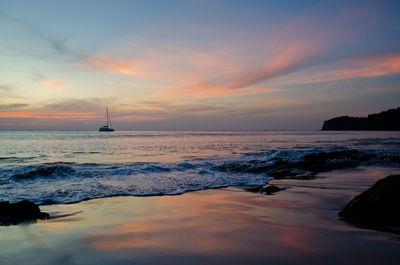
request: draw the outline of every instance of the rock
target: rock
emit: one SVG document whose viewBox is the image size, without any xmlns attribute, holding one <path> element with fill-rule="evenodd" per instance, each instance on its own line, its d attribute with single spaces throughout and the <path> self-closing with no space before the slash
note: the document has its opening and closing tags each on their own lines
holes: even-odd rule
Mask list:
<svg viewBox="0 0 400 265">
<path fill-rule="evenodd" d="M 375 224 L 384 223 L 394 223 L 400 226 L 400 175 L 390 175 L 378 181 L 370 188 L 357 196 L 353 199 L 339 212 L 339 216 L 346 220 L 364 222 L 377 223 Z"/>
<path fill-rule="evenodd" d="M 269 185 L 267 186 L 258 186 L 254 187 L 246 188 L 247 191 L 253 192 L 264 193 L 268 195 L 272 195 L 272 194 L 283 190 L 286 188 L 281 188 L 277 186 L 273 185 Z"/>
<path fill-rule="evenodd" d="M 367 162 L 375 158 L 375 155 L 366 155 L 356 150 L 340 150 L 342 151 L 324 152 L 314 153 L 306 155 L 296 162 L 283 162 L 274 164 L 272 168 L 268 171 L 268 175 L 277 178 L 295 178 L 295 176 L 312 176 L 316 173 L 337 169 L 348 168 L 353 168 L 359 166 L 363 162 Z"/>
<path fill-rule="evenodd" d="M 229 173 L 258 174 L 268 174 L 268 176 L 278 179 L 314 179 L 317 173 L 346 168 L 354 168 L 362 165 L 400 163 L 400 156 L 396 155 L 379 155 L 362 152 L 352 149 L 354 150 L 337 150 L 329 152 L 318 152 L 307 154 L 297 160 L 293 161 L 277 158 L 272 164 L 272 161 L 266 161 L 256 160 L 228 162 L 211 167 L 212 170 Z"/>
<path fill-rule="evenodd" d="M 262 192 L 267 194 L 271 194 L 284 190 L 284 188 L 281 188 L 277 186 L 273 185 L 269 185 L 269 186 L 264 187 Z"/>
<path fill-rule="evenodd" d="M 303 157 L 295 166 L 299 168 L 313 172 L 320 172 L 333 170 L 337 169 L 348 168 L 353 168 L 359 166 L 361 161 L 360 157 L 364 155 L 357 150 L 340 150 L 342 151 L 325 152 L 315 153 L 309 154 Z"/>
<path fill-rule="evenodd" d="M 253 187 L 245 188 L 246 191 L 253 192 L 261 193 L 263 189 L 263 186 L 255 186 L 257 187 Z"/>
<path fill-rule="evenodd" d="M 396 155 L 387 155 L 383 156 L 383 159 L 386 160 L 391 163 L 400 163 L 400 156 Z"/>
<path fill-rule="evenodd" d="M 17 224 L 23 221 L 42 219 L 46 219 L 49 218 L 49 213 L 41 212 L 39 207 L 35 204 L 27 200 L 24 200 L 16 203 L 11 203 L 7 201 L 3 202 L 0 202 L 0 224 L 3 225 Z"/>
</svg>

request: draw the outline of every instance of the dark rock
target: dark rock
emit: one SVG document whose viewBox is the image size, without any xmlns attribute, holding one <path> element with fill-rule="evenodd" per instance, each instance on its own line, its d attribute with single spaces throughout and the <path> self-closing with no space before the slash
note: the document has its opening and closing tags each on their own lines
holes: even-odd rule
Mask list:
<svg viewBox="0 0 400 265">
<path fill-rule="evenodd" d="M 285 160 L 281 160 L 270 166 L 265 168 L 269 176 L 279 179 L 306 179 L 315 178 L 316 173 L 339 169 L 352 168 L 362 165 L 368 165 L 371 163 L 383 163 L 388 162 L 390 163 L 399 161 L 400 157 L 393 155 L 380 156 L 373 154 L 364 153 L 357 150 L 337 150 L 339 151 L 313 153 L 305 155 L 297 161 L 292 162 Z"/>
<path fill-rule="evenodd" d="M 349 117 L 347 116 L 337 117 L 326 121 L 325 120 L 321 130 L 375 130 L 396 131 L 400 130 L 400 107 L 395 109 L 391 109 L 375 114 L 370 114 L 367 118 L 355 117 Z"/>
<path fill-rule="evenodd" d="M 360 165 L 360 159 L 361 153 L 356 150 L 341 150 L 343 151 L 324 152 L 309 154 L 303 157 L 303 159 L 296 163 L 296 167 L 313 172 L 320 172 L 332 170 L 337 169 L 347 168 L 351 168 L 356 167 Z"/>
<path fill-rule="evenodd" d="M 228 173 L 261 174 L 266 174 L 277 179 L 314 179 L 317 173 L 346 168 L 354 168 L 361 165 L 382 164 L 395 162 L 396 163 L 400 160 L 399 156 L 393 155 L 379 156 L 375 154 L 370 154 L 356 150 L 342 150 L 338 150 L 329 152 L 318 152 L 305 155 L 298 160 L 294 161 L 279 158 L 275 160 L 275 163 L 271 164 L 271 161 L 266 161 L 254 160 L 229 162 L 214 166 L 210 169 Z"/>
<path fill-rule="evenodd" d="M 263 186 L 257 186 L 253 187 L 245 188 L 246 191 L 253 192 L 261 193 L 263 189 Z"/>
<path fill-rule="evenodd" d="M 281 188 L 277 186 L 273 185 L 270 185 L 266 186 L 259 186 L 246 188 L 245 190 L 252 192 L 264 193 L 268 195 L 270 195 L 277 192 L 284 190 L 286 188 Z"/>
<path fill-rule="evenodd" d="M 367 162 L 378 158 L 378 156 L 374 154 L 361 154 L 363 155 L 359 156 L 359 160 L 362 162 Z"/>
<path fill-rule="evenodd" d="M 400 226 L 400 175 L 390 175 L 378 181 L 370 188 L 357 196 L 353 199 L 339 212 L 339 216 L 346 220 L 362 222 L 383 223 L 394 223 Z"/>
<path fill-rule="evenodd" d="M 35 204 L 27 200 L 24 200 L 16 203 L 11 203 L 7 201 L 3 202 L 0 202 L 0 224 L 3 225 L 17 224 L 24 221 L 41 219 L 45 219 L 49 218 L 49 213 L 41 212 L 39 207 Z"/>
<path fill-rule="evenodd" d="M 383 159 L 388 161 L 392 163 L 400 163 L 400 156 L 394 155 L 385 155 L 383 158 Z"/>
<path fill-rule="evenodd" d="M 289 162 L 285 160 L 277 160 L 279 161 L 275 162 L 274 167 L 277 168 L 281 168 L 289 165 Z"/>
<path fill-rule="evenodd" d="M 268 173 L 269 175 L 276 178 L 282 178 L 293 177 L 299 175 L 307 175 L 319 172 L 327 171 L 337 169 L 347 168 L 351 168 L 359 166 L 361 162 L 361 158 L 363 155 L 363 162 L 367 162 L 369 158 L 372 159 L 375 157 L 372 155 L 370 156 L 363 154 L 356 150 L 340 150 L 342 151 L 324 152 L 314 153 L 306 155 L 298 161 L 290 163 L 289 162 L 281 163 L 277 166 L 275 163 L 273 170 L 272 168 Z"/>
<path fill-rule="evenodd" d="M 262 192 L 267 194 L 271 194 L 284 190 L 284 188 L 281 188 L 277 186 L 273 185 L 269 185 L 265 187 L 264 187 Z"/>
</svg>

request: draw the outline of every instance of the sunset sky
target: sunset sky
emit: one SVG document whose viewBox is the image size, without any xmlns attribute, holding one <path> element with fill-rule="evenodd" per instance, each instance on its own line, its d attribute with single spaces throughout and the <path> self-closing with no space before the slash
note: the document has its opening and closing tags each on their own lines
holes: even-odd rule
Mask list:
<svg viewBox="0 0 400 265">
<path fill-rule="evenodd" d="M 364 115 L 400 106 L 400 1 L 244 1 L 201 0 L 197 1 L 81 1 L 0 1 L 0 130 L 15 129 L 60 129 L 97 130 L 104 120 L 105 106 L 109 107 L 115 130 L 167 130 L 320 129 L 323 120 L 342 115 Z"/>
</svg>

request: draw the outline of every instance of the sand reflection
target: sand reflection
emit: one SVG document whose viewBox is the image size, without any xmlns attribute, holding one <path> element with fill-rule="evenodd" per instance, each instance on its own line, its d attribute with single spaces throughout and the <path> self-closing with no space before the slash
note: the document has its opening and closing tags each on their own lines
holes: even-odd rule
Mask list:
<svg viewBox="0 0 400 265">
<path fill-rule="evenodd" d="M 110 226 L 109 232 L 91 236 L 89 237 L 90 246 L 96 250 L 108 252 L 126 257 L 154 253 L 172 253 L 182 255 L 250 255 L 264 256 L 291 255 L 298 255 L 302 252 L 308 252 L 322 251 L 317 245 L 309 244 L 310 238 L 318 237 L 315 230 L 271 222 L 271 217 L 282 217 L 281 206 L 293 207 L 292 202 L 265 198 L 260 199 L 259 195 L 249 196 L 248 192 L 235 191 L 223 192 L 206 191 L 201 193 L 192 193 L 181 196 L 163 197 L 157 198 L 158 207 L 152 209 L 158 211 L 158 218 L 154 219 L 149 214 L 146 220 Z M 282 253 L 283 248 L 287 253 Z M 269 208 L 264 206 L 268 204 Z"/>
</svg>

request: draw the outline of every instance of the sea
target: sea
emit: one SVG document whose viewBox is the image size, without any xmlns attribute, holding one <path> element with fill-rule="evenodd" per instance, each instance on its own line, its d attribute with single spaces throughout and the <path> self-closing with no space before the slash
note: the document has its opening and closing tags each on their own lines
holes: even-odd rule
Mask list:
<svg viewBox="0 0 400 265">
<path fill-rule="evenodd" d="M 0 188 L 1 200 L 16 201 L 28 199 L 40 205 L 66 203 L 73 203 L 96 198 L 115 196 L 148 196 L 177 195 L 190 191 L 248 185 L 263 185 L 272 179 L 267 172 L 254 172 L 248 169 L 259 164 L 270 165 L 282 160 L 295 161 L 307 154 L 340 150 L 355 150 L 384 157 L 400 155 L 400 132 L 339 131 L 118 131 L 110 133 L 91 131 L 0 131 Z M 384 159 L 373 166 L 397 167 L 400 165 Z"/>
</svg>

